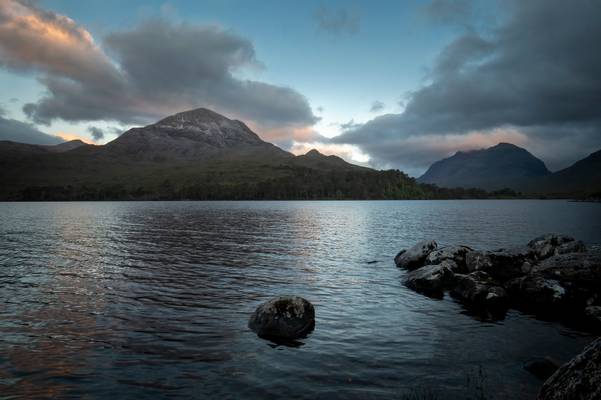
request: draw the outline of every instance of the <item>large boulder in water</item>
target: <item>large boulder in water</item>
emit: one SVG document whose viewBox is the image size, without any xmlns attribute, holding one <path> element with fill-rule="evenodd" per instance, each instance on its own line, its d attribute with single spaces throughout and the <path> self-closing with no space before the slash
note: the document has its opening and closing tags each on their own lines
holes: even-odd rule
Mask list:
<svg viewBox="0 0 601 400">
<path fill-rule="evenodd" d="M 404 284 L 411 289 L 424 294 L 435 297 L 442 297 L 444 288 L 451 282 L 453 281 L 454 275 L 451 268 L 455 263 L 447 260 L 437 265 L 428 265 L 409 272 L 404 279 Z"/>
<path fill-rule="evenodd" d="M 584 349 L 584 351 L 565 364 L 550 377 L 543 385 L 537 397 L 538 400 L 569 400 L 573 399 L 584 400 L 596 400 L 601 399 L 601 339 L 598 339 Z"/>
<path fill-rule="evenodd" d="M 287 339 L 293 339 L 304 337 L 314 329 L 315 323 L 315 313 L 313 305 L 309 301 L 297 296 L 280 296 L 272 299 L 258 306 L 250 318 L 248 325 L 258 336 L 266 338 Z"/>
<path fill-rule="evenodd" d="M 533 250 L 538 260 L 542 260 L 555 255 L 587 251 L 583 241 L 576 241 L 573 237 L 555 234 L 546 234 L 533 239 L 528 243 L 528 247 Z"/>
<path fill-rule="evenodd" d="M 401 250 L 397 255 L 394 260 L 397 267 L 412 270 L 422 267 L 428 255 L 437 248 L 437 243 L 433 240 L 425 240 L 420 242 L 419 242 L 409 249 Z"/>
</svg>

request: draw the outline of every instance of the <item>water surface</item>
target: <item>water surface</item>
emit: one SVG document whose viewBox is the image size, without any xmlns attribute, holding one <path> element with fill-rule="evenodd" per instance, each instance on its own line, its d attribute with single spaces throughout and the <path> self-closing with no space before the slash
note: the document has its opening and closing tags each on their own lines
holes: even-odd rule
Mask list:
<svg viewBox="0 0 601 400">
<path fill-rule="evenodd" d="M 532 399 L 541 383 L 521 368 L 524 361 L 533 356 L 549 356 L 565 362 L 591 341 L 590 335 L 513 311 L 502 321 L 478 321 L 451 299 L 433 300 L 414 293 L 400 283 L 405 272 L 396 268 L 391 260 L 400 249 L 424 238 L 436 238 L 440 244 L 465 244 L 482 249 L 522 244 L 544 232 L 558 232 L 573 235 L 594 246 L 601 244 L 601 204 L 526 200 L 489 201 L 273 202 L 140 202 L 0 203 L 0 397 L 15 398 L 206 398 L 254 398 L 353 399 L 402 398 L 411 393 L 432 393 L 443 399 L 468 398 L 483 389 L 490 399 Z M 297 347 L 276 346 L 255 336 L 246 326 L 249 315 L 260 302 L 279 294 L 301 294 L 316 305 L 316 330 Z"/>
</svg>

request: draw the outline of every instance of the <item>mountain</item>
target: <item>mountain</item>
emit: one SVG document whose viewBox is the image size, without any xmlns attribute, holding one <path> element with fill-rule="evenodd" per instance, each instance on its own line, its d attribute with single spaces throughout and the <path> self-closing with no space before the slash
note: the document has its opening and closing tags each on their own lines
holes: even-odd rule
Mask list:
<svg viewBox="0 0 601 400">
<path fill-rule="evenodd" d="M 264 142 L 241 121 L 229 119 L 213 111 L 203 108 L 179 113 L 142 128 L 133 128 L 105 146 L 106 151 L 113 154 L 125 154 L 132 157 L 146 159 L 158 157 L 164 159 L 190 160 L 215 156 L 225 154 L 267 152 L 275 156 L 289 156 L 289 154 L 270 143 Z"/>
<path fill-rule="evenodd" d="M 418 182 L 427 183 L 449 188 L 464 187 L 472 187 L 487 190 L 499 190 L 505 188 L 520 190 L 530 181 L 550 175 L 549 171 L 543 162 L 524 149 L 509 143 L 499 143 L 498 145 L 485 149 L 457 153 L 449 158 L 443 159 L 432 164 L 425 174 L 418 178 Z"/>
<path fill-rule="evenodd" d="M 593 153 L 569 167 L 545 177 L 534 185 L 537 191 L 544 193 L 557 194 L 570 193 L 585 196 L 595 195 L 597 197 L 601 197 L 601 150 Z"/>
<path fill-rule="evenodd" d="M 176 114 L 144 127 L 131 129 L 110 143 L 100 146 L 69 142 L 58 146 L 35 146 L 12 142 L 0 142 L 0 200 L 83 200 L 226 199 L 362 199 L 431 198 L 474 195 L 465 191 L 453 192 L 419 184 L 400 171 L 378 171 L 350 164 L 335 156 L 326 156 L 315 150 L 296 156 L 264 141 L 241 121 L 233 120 L 207 109 L 202 108 Z M 481 197 L 482 192 L 474 192 Z"/>
<path fill-rule="evenodd" d="M 47 150 L 51 152 L 55 152 L 59 153 L 68 151 L 84 146 L 92 146 L 78 139 L 77 139 L 69 141 L 65 142 L 56 145 L 50 146 L 44 146 Z"/>
</svg>

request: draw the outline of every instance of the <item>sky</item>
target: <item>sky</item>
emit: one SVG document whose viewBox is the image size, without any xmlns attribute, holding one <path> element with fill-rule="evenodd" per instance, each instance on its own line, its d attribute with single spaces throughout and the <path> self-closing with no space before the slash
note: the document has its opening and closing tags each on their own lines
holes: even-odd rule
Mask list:
<svg viewBox="0 0 601 400">
<path fill-rule="evenodd" d="M 545 161 L 550 170 L 559 170 L 601 148 L 601 2 L 594 0 L 520 0 L 280 1 L 207 0 L 203 1 L 73 0 L 0 0 L 0 139 L 46 144 L 77 138 L 103 145 L 131 127 L 149 124 L 174 113 L 198 107 L 208 107 L 231 118 L 243 120 L 264 139 L 298 155 L 316 147 L 321 153 L 338 155 L 352 162 L 381 169 L 396 168 L 419 177 L 432 162 L 460 151 L 483 148 L 507 141 L 526 148 Z"/>
</svg>

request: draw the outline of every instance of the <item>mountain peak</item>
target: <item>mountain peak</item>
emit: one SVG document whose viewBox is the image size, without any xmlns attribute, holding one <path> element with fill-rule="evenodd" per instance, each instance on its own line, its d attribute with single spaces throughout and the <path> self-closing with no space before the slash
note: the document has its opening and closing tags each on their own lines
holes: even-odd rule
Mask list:
<svg viewBox="0 0 601 400">
<path fill-rule="evenodd" d="M 502 149 L 517 149 L 524 150 L 524 149 L 514 144 L 506 142 L 500 142 L 496 145 L 489 148 L 491 149 L 495 149 L 493 148 Z"/>
<path fill-rule="evenodd" d="M 180 112 L 162 119 L 153 125 L 158 126 L 162 126 L 175 127 L 191 125 L 194 126 L 200 126 L 209 123 L 223 124 L 229 122 L 238 122 L 229 119 L 221 114 L 205 108 L 197 108 L 190 110 Z"/>
<path fill-rule="evenodd" d="M 306 153 L 305 152 L 305 156 L 322 156 L 322 155 L 319 151 L 315 149 L 312 149 Z"/>
</svg>

